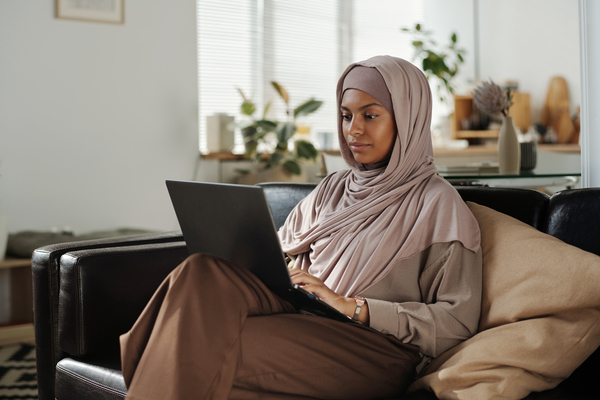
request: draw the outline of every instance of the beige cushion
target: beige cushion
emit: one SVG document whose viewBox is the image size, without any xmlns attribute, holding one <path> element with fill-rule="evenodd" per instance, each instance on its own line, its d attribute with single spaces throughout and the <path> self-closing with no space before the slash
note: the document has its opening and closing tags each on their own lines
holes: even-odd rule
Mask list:
<svg viewBox="0 0 600 400">
<path fill-rule="evenodd" d="M 521 399 L 533 391 L 540 391 L 552 388 L 570 375 L 600 344 L 600 257 L 567 244 L 506 215 L 473 203 L 468 203 L 481 228 L 483 257 L 483 288 L 482 311 L 478 334 L 434 359 L 425 376 L 415 382 L 409 390 L 425 388 L 434 391 L 440 399 Z"/>
</svg>

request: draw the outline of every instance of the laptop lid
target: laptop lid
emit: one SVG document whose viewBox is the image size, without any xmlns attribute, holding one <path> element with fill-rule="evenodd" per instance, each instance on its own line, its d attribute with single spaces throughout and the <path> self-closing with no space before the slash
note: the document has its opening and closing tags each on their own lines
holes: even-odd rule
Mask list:
<svg viewBox="0 0 600 400">
<path fill-rule="evenodd" d="M 272 217 L 263 189 L 257 186 L 252 186 L 167 180 L 166 183 L 189 253 L 206 253 L 220 257 L 248 269 L 270 288 L 287 290 L 293 287 L 288 271 Z"/>
</svg>

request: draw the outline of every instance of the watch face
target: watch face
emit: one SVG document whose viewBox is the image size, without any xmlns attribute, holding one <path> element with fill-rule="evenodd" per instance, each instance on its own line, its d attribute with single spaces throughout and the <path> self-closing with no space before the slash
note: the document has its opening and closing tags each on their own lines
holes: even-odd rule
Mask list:
<svg viewBox="0 0 600 400">
<path fill-rule="evenodd" d="M 354 298 L 357 304 L 361 305 L 361 306 L 365 303 L 366 299 L 364 297 L 360 296 L 355 296 Z"/>
</svg>

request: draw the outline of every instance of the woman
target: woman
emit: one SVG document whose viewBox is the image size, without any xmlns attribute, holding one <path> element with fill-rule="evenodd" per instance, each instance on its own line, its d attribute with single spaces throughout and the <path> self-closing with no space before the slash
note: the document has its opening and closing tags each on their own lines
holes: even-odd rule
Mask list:
<svg viewBox="0 0 600 400">
<path fill-rule="evenodd" d="M 431 95 L 426 78 L 415 66 L 403 60 L 382 55 L 348 67 L 338 82 L 337 94 L 340 117 L 338 127 L 341 154 L 352 169 L 330 175 L 293 210 L 279 233 L 284 251 L 295 261 L 291 280 L 360 323 L 346 323 L 295 313 L 292 306 L 272 293 L 250 273 L 214 256 L 195 254 L 174 270 L 160 287 L 130 332 L 121 337 L 123 373 L 129 390 L 128 399 L 327 398 L 380 398 L 401 395 L 427 361 L 476 333 L 481 297 L 481 263 L 480 236 L 477 223 L 454 189 L 438 175 L 434 165 L 429 126 L 431 121 Z"/>
</svg>

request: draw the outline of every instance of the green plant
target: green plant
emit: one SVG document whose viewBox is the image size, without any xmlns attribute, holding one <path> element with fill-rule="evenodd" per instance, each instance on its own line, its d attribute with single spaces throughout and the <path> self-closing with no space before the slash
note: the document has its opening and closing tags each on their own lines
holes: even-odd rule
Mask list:
<svg viewBox="0 0 600 400">
<path fill-rule="evenodd" d="M 242 128 L 242 133 L 245 138 L 246 156 L 253 160 L 266 162 L 265 169 L 273 168 L 281 165 L 286 172 L 293 174 L 300 175 L 302 171 L 301 166 L 301 160 L 315 160 L 319 153 L 311 142 L 304 140 L 294 140 L 293 145 L 293 150 L 289 151 L 289 142 L 297 131 L 296 119 L 313 113 L 321 107 L 322 101 L 310 99 L 292 110 L 289 101 L 289 95 L 285 88 L 272 80 L 271 84 L 285 103 L 288 120 L 284 122 L 278 122 L 266 119 L 266 115 L 270 107 L 270 103 L 266 106 L 261 119 L 253 119 L 256 108 L 255 104 L 244 95 L 242 91 L 238 89 L 243 99 L 241 110 L 242 114 L 252 118 L 250 124 Z"/>
<path fill-rule="evenodd" d="M 422 68 L 426 75 L 428 80 L 434 76 L 437 80 L 437 93 L 440 100 L 446 104 L 452 109 L 452 103 L 451 98 L 455 88 L 453 84 L 453 80 L 459 70 L 459 66 L 464 62 L 464 55 L 467 51 L 457 45 L 457 35 L 454 31 L 450 36 L 450 44 L 438 48 L 436 43 L 432 38 L 432 31 L 428 31 L 424 29 L 422 24 L 417 23 L 414 28 L 401 28 L 402 32 L 411 34 L 413 38 L 412 45 L 414 48 L 414 53 L 413 60 L 421 60 Z"/>
</svg>

